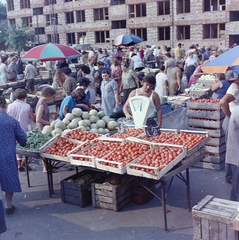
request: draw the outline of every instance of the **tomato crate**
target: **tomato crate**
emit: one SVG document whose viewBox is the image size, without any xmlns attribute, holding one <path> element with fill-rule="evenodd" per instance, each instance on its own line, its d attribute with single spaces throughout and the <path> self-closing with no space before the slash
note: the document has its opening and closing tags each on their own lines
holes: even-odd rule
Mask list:
<svg viewBox="0 0 239 240">
<path fill-rule="evenodd" d="M 187 122 L 189 126 L 196 126 L 206 128 L 213 128 L 217 129 L 222 127 L 223 119 L 215 120 L 199 119 L 188 118 L 187 121 L 189 122 Z"/>
<path fill-rule="evenodd" d="M 226 151 L 226 145 L 224 142 L 222 145 L 216 146 L 209 145 L 205 145 L 205 152 L 210 153 L 220 154 Z"/>
<path fill-rule="evenodd" d="M 219 110 L 210 110 L 194 109 L 187 109 L 186 116 L 187 114 L 187 117 L 201 118 L 206 119 L 217 120 L 225 118 L 225 113 L 224 115 L 223 111 Z"/>
<path fill-rule="evenodd" d="M 58 160 L 66 162 L 70 162 L 70 157 L 69 159 L 68 153 L 75 148 L 76 148 L 79 143 L 79 141 L 77 141 L 69 139 L 62 137 L 59 134 L 57 135 L 51 139 L 46 143 L 39 149 L 40 153 L 40 156 L 44 158 L 50 158 L 48 159 Z M 51 154 L 47 153 L 47 149 L 51 148 L 57 141 L 58 141 L 61 140 L 72 143 L 72 149 L 68 151 L 66 156 L 54 154 Z M 65 146 L 62 147 L 58 149 L 64 149 Z"/>
<path fill-rule="evenodd" d="M 210 138 L 211 137 L 220 137 L 224 136 L 224 133 L 222 128 L 215 129 L 211 128 L 205 128 L 197 126 L 193 126 L 189 125 L 188 129 L 190 130 L 197 131 L 203 131 L 208 132 Z"/>
<path fill-rule="evenodd" d="M 210 137 L 208 142 L 207 143 L 208 145 L 212 145 L 217 146 L 221 145 L 225 143 L 225 135 L 221 137 L 216 138 L 218 137 Z"/>
<path fill-rule="evenodd" d="M 73 204 L 78 205 L 81 207 L 84 207 L 91 203 L 91 183 L 100 179 L 106 176 L 105 172 L 95 171 L 86 169 L 65 179 L 61 180 L 60 184 L 61 186 L 61 199 L 63 203 L 69 203 Z"/>
<path fill-rule="evenodd" d="M 214 163 L 220 164 L 221 163 L 225 161 L 225 158 L 226 152 L 222 152 L 224 153 L 218 154 L 205 153 L 205 160 L 204 158 L 203 162 Z"/>
<path fill-rule="evenodd" d="M 155 145 L 154 149 L 151 149 L 141 156 L 137 158 L 132 162 L 126 165 L 127 174 L 130 175 L 148 178 L 151 179 L 158 180 L 161 178 L 168 172 L 176 165 L 186 157 L 187 153 L 186 149 L 182 146 L 173 145 L 167 144 L 162 144 L 164 143 L 156 145 Z M 178 149 L 176 150 L 181 150 L 181 153 L 179 154 L 168 163 L 162 163 L 162 166 L 151 166 L 141 163 L 146 156 L 150 154 L 156 149 L 160 151 L 165 151 L 165 146 L 169 151 L 171 150 Z M 158 164 L 160 163 L 155 163 Z"/>
<path fill-rule="evenodd" d="M 236 216 L 238 212 L 237 210 L 238 206 L 238 202 L 215 198 L 211 195 L 207 195 L 206 197 L 202 199 L 199 203 L 192 208 L 193 224 L 193 240 L 212 240 L 210 239 L 219 240 L 239 240 L 239 232 L 232 229 L 231 227 L 232 223 Z"/>
<path fill-rule="evenodd" d="M 103 180 L 97 181 L 91 184 L 92 198 L 92 203 L 93 207 L 97 208 L 101 208 L 115 211 L 119 211 L 131 202 L 131 187 L 130 182 L 131 178 L 129 176 L 125 175 L 119 180 L 122 182 L 117 185 L 114 185 L 110 183 L 102 181 Z"/>
<path fill-rule="evenodd" d="M 212 103 L 208 100 L 210 102 L 204 102 L 190 101 L 190 99 L 187 103 L 187 108 L 192 109 L 198 109 L 203 110 L 201 109 L 210 110 L 219 110 L 221 109 L 219 101 L 216 103 Z"/>
</svg>

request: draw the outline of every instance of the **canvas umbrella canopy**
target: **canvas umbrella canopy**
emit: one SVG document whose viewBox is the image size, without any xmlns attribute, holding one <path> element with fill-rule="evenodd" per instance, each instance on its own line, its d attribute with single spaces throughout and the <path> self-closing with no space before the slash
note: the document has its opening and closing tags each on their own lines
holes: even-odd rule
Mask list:
<svg viewBox="0 0 239 240">
<path fill-rule="evenodd" d="M 130 46 L 134 45 L 143 41 L 144 40 L 140 37 L 133 35 L 127 34 L 123 34 L 118 36 L 113 40 L 113 45 L 118 46 Z"/>
<path fill-rule="evenodd" d="M 80 57 L 80 53 L 70 47 L 62 44 L 57 44 L 47 43 L 49 44 L 45 44 L 37 46 L 29 50 L 26 54 L 22 56 L 22 61 L 26 62 L 33 61 L 33 62 L 40 61 L 50 61 L 57 60 L 72 59 Z"/>
<path fill-rule="evenodd" d="M 224 73 L 229 69 L 231 69 L 238 73 L 239 73 L 239 46 L 238 46 L 231 49 L 220 55 L 215 59 L 204 66 L 202 67 L 202 71 L 205 73 Z"/>
</svg>

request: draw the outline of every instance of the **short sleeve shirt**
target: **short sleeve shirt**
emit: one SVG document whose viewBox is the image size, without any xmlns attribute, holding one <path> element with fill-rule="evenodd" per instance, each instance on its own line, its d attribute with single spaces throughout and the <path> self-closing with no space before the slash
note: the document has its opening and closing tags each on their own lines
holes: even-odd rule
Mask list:
<svg viewBox="0 0 239 240">
<path fill-rule="evenodd" d="M 235 97 L 235 100 L 229 103 L 229 108 L 231 113 L 235 107 L 239 105 L 239 85 L 235 83 L 232 83 L 228 89 L 226 94 L 229 94 L 233 95 L 234 99 Z"/>
<path fill-rule="evenodd" d="M 132 70 L 129 69 L 128 72 L 123 72 L 122 75 L 122 79 L 123 89 L 126 89 L 135 88 L 136 86 L 135 80 L 136 76 L 136 72 Z"/>
<path fill-rule="evenodd" d="M 70 111 L 74 110 L 72 109 L 76 107 L 76 102 L 73 98 L 72 96 L 68 96 L 64 98 L 61 104 L 59 114 L 61 119 L 63 119 L 65 117 L 63 113 L 63 109 L 66 105 L 68 107 L 67 112 L 70 113 L 72 112 Z"/>
</svg>

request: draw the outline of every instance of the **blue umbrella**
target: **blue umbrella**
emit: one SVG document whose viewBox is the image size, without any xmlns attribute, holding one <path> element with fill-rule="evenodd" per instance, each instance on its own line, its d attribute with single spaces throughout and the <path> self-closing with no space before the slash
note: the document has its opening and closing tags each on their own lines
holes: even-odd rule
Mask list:
<svg viewBox="0 0 239 240">
<path fill-rule="evenodd" d="M 144 40 L 140 37 L 133 35 L 127 34 L 123 34 L 118 36 L 114 39 L 114 41 L 113 45 L 118 46 L 122 45 L 125 46 L 130 46 L 134 45 L 143 41 Z"/>
</svg>

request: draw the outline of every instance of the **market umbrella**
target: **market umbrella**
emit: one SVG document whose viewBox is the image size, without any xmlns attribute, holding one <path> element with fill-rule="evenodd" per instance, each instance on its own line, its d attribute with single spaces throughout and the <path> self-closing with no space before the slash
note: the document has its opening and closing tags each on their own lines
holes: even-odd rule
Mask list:
<svg viewBox="0 0 239 240">
<path fill-rule="evenodd" d="M 118 46 L 122 45 L 125 46 L 130 46 L 134 45 L 143 41 L 143 39 L 137 36 L 128 34 L 123 34 L 118 36 L 112 41 L 114 41 L 113 45 Z"/>
<path fill-rule="evenodd" d="M 202 67 L 202 71 L 205 73 L 224 73 L 229 69 L 231 69 L 236 72 L 239 73 L 239 46 L 238 46 L 231 49 L 220 55 L 215 59 L 204 66 Z"/>
<path fill-rule="evenodd" d="M 47 43 L 49 44 L 45 44 L 37 46 L 31 49 L 22 57 L 22 61 L 26 62 L 29 61 L 35 61 L 33 62 L 40 61 L 48 61 L 57 60 L 72 59 L 80 57 L 80 53 L 70 47 L 62 44 L 57 44 Z"/>
</svg>

